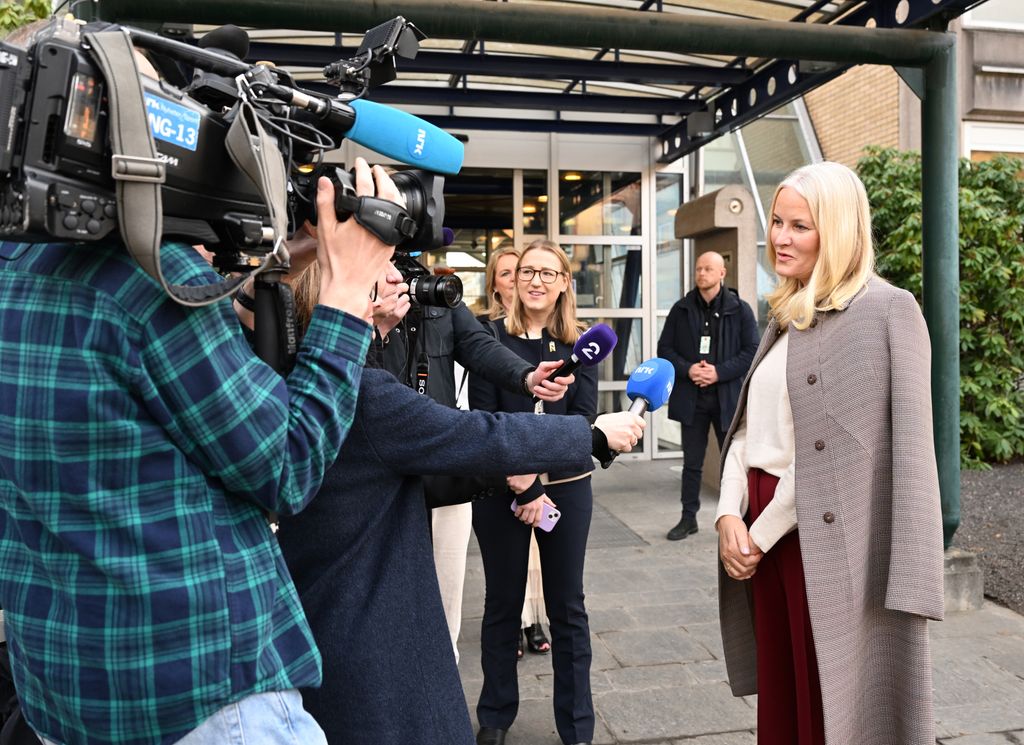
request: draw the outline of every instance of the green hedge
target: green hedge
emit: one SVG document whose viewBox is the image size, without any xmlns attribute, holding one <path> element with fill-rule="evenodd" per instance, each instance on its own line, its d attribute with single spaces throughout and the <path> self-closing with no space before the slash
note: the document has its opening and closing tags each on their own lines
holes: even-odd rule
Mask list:
<svg viewBox="0 0 1024 745">
<path fill-rule="evenodd" d="M 985 467 L 987 463 L 1007 461 L 1024 455 L 1024 249 L 1024 162 L 1000 156 L 983 164 L 961 159 L 959 171 L 960 257 L 960 339 L 961 463 L 966 467 Z M 871 147 L 857 166 L 871 200 L 877 249 L 878 273 L 892 282 L 913 292 L 920 302 L 922 280 L 920 154 Z"/>
<path fill-rule="evenodd" d="M 31 21 L 49 16 L 50 6 L 49 0 L 4 0 L 0 5 L 0 38 Z"/>
</svg>

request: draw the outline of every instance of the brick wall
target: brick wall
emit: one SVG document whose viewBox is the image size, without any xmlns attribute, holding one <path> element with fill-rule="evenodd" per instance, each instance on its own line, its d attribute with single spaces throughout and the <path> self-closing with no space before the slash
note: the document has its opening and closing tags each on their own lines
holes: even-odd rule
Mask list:
<svg viewBox="0 0 1024 745">
<path fill-rule="evenodd" d="M 854 167 L 867 145 L 894 147 L 899 146 L 899 79 L 893 68 L 874 65 L 864 65 L 852 68 L 831 82 L 812 91 L 805 96 L 805 101 L 825 158 Z"/>
</svg>

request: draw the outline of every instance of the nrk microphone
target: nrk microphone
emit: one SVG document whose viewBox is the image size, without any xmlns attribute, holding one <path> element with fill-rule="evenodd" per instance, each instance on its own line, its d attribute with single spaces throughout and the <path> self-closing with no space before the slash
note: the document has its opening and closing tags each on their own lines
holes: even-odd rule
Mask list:
<svg viewBox="0 0 1024 745">
<path fill-rule="evenodd" d="M 656 357 L 641 363 L 630 376 L 627 383 L 626 393 L 632 402 L 628 411 L 641 416 L 648 411 L 655 411 L 667 402 L 673 388 L 675 380 L 675 370 L 673 364 L 667 360 Z"/>
<path fill-rule="evenodd" d="M 346 133 L 346 137 L 357 143 L 401 162 L 439 173 L 451 175 L 458 174 L 462 166 L 464 155 L 464 144 L 455 137 L 425 120 L 401 110 L 363 99 L 348 102 L 355 113 L 355 123 Z"/>
<path fill-rule="evenodd" d="M 570 359 L 565 361 L 563 365 L 552 373 L 547 379 L 552 380 L 557 377 L 571 375 L 582 366 L 593 366 L 601 362 L 614 348 L 617 342 L 617 335 L 607 324 L 599 323 L 582 334 L 574 345 Z"/>
<path fill-rule="evenodd" d="M 655 411 L 667 402 L 675 383 L 675 370 L 672 363 L 662 358 L 652 358 L 640 364 L 628 378 L 626 393 L 632 403 L 627 411 L 642 417 L 648 411 Z M 614 451 L 610 459 L 601 463 L 603 468 L 608 468 L 618 453 Z"/>
</svg>

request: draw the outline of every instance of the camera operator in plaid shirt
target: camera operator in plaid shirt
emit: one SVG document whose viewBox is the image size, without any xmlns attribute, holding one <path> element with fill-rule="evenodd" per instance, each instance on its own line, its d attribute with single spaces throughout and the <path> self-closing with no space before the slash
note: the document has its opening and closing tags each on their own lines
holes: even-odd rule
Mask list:
<svg viewBox="0 0 1024 745">
<path fill-rule="evenodd" d="M 266 515 L 297 513 L 314 496 L 348 432 L 372 327 L 367 322 L 370 291 L 393 251 L 354 221 L 336 222 L 331 184 L 322 178 L 317 198 L 319 219 L 317 258 L 323 278 L 317 305 L 293 370 L 284 380 L 253 355 L 229 301 L 192 309 L 175 303 L 119 244 L 0 244 L 0 592 L 15 682 L 27 721 L 46 742 L 74 745 L 81 743 L 306 743 L 326 742 L 293 689 L 321 684 L 321 660 Z M 172 284 L 204 284 L 213 280 L 211 267 L 188 245 L 164 244 L 163 271 Z M 389 176 L 359 160 L 357 193 L 402 200 Z"/>
</svg>

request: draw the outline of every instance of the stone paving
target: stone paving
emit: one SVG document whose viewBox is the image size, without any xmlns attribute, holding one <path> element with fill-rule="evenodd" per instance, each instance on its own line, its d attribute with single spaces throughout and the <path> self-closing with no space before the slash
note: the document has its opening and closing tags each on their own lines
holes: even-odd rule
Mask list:
<svg viewBox="0 0 1024 745">
<path fill-rule="evenodd" d="M 665 540 L 665 533 L 678 519 L 679 460 L 618 463 L 594 475 L 595 513 L 588 554 L 585 581 L 594 652 L 592 676 L 597 723 L 594 744 L 641 743 L 648 745 L 756 745 L 756 697 L 733 698 L 726 682 L 717 617 L 716 538 L 712 525 L 716 496 L 703 495 L 699 533 L 677 543 Z M 982 610 L 950 615 L 944 623 L 932 624 L 937 732 L 941 745 L 1024 745 L 1024 617 L 988 602 Z M 519 668 L 520 712 L 506 745 L 559 745 L 552 717 L 550 657 L 526 655 Z M 479 662 L 479 629 L 483 603 L 483 577 L 477 548 L 473 545 L 468 563 L 459 664 L 472 716 L 481 681 Z"/>
</svg>

